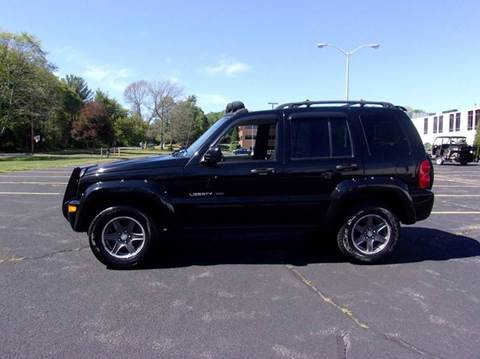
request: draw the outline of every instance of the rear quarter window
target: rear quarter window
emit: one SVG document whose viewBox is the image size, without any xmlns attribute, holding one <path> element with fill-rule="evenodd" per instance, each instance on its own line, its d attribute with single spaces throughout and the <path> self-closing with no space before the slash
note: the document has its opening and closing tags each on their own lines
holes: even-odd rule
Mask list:
<svg viewBox="0 0 480 359">
<path fill-rule="evenodd" d="M 407 136 L 402 126 L 400 125 L 398 117 L 394 114 L 386 111 L 369 113 L 361 115 L 361 121 L 368 147 L 371 155 L 380 158 L 396 158 L 408 156 L 411 154 L 411 147 Z"/>
</svg>

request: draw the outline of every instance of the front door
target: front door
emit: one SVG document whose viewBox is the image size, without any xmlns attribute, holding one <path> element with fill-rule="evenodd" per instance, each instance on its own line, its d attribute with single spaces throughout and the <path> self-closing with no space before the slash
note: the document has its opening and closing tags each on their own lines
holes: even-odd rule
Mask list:
<svg viewBox="0 0 480 359">
<path fill-rule="evenodd" d="M 188 165 L 185 169 L 185 197 L 182 216 L 190 226 L 240 227 L 278 224 L 278 205 L 282 200 L 282 172 L 281 153 L 279 144 L 281 140 L 281 123 L 275 114 L 239 120 L 233 123 L 210 147 L 216 147 L 221 149 L 224 159 L 215 165 L 203 165 L 201 161 Z"/>
</svg>

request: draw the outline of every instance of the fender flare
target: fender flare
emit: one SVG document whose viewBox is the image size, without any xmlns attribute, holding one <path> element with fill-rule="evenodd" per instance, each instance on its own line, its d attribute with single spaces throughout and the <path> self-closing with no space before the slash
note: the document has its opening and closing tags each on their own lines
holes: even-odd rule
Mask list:
<svg viewBox="0 0 480 359">
<path fill-rule="evenodd" d="M 121 203 L 121 199 L 127 199 L 139 201 L 143 198 L 142 204 L 144 205 L 148 203 L 158 205 L 159 209 L 162 209 L 170 215 L 175 215 L 175 210 L 169 199 L 165 190 L 161 185 L 145 180 L 116 180 L 112 181 L 98 182 L 89 186 L 82 195 L 75 220 L 74 227 L 75 231 L 84 231 L 90 226 L 89 219 L 93 218 L 91 210 L 97 208 L 99 201 L 113 202 L 117 198 Z"/>
<path fill-rule="evenodd" d="M 325 219 L 326 224 L 334 222 L 352 206 L 352 202 L 357 203 L 359 199 L 366 200 L 370 197 L 380 201 L 385 200 L 385 201 L 395 199 L 394 207 L 401 210 L 397 214 L 401 222 L 407 224 L 413 224 L 416 220 L 416 216 L 415 209 L 412 198 L 408 190 L 408 186 L 400 180 L 392 177 L 368 177 L 366 178 L 345 180 L 338 184 L 330 196 L 330 204 Z"/>
</svg>

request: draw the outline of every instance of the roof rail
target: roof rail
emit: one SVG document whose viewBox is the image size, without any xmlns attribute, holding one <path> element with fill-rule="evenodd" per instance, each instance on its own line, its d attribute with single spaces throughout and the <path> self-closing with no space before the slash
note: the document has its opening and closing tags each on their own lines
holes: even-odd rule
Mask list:
<svg viewBox="0 0 480 359">
<path fill-rule="evenodd" d="M 402 106 L 395 106 L 388 102 L 368 101 L 364 100 L 354 101 L 344 101 L 340 100 L 326 101 L 314 101 L 306 100 L 306 101 L 286 103 L 280 105 L 275 108 L 278 109 L 289 109 L 302 107 L 306 107 L 308 108 L 313 105 L 329 105 L 329 104 L 342 106 L 349 107 L 359 105 L 362 107 L 366 105 L 376 105 L 387 108 L 398 108 L 403 110 Z"/>
</svg>

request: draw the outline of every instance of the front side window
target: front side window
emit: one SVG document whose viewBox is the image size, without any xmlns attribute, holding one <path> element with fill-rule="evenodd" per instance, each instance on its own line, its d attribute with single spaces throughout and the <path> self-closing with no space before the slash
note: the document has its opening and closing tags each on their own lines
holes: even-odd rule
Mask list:
<svg viewBox="0 0 480 359">
<path fill-rule="evenodd" d="M 223 162 L 275 160 L 275 152 L 277 144 L 277 126 L 276 122 L 260 122 L 252 121 L 236 125 L 229 129 L 216 144 L 221 150 L 224 157 Z"/>
<path fill-rule="evenodd" d="M 400 157 L 409 155 L 411 151 L 409 142 L 406 135 L 401 127 L 397 118 L 388 113 L 374 113 L 361 116 L 361 121 L 364 129 L 365 137 L 367 141 L 371 155 L 379 158 L 383 158 L 387 159 Z"/>
<path fill-rule="evenodd" d="M 347 120 L 342 117 L 330 117 L 314 118 L 293 118 L 291 121 L 290 141 L 291 139 L 291 158 L 296 159 L 328 158 L 337 157 L 352 157 L 352 150 L 350 134 L 348 127 Z"/>
</svg>

